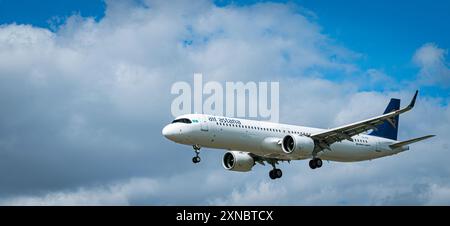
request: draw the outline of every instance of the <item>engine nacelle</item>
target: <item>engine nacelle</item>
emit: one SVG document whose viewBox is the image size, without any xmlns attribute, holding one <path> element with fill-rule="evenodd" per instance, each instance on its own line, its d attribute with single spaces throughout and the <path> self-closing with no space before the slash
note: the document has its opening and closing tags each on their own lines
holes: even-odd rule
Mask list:
<svg viewBox="0 0 450 226">
<path fill-rule="evenodd" d="M 255 164 L 253 157 L 249 155 L 250 154 L 246 152 L 234 151 L 229 151 L 224 154 L 223 160 L 223 164 L 224 168 L 228 170 L 235 171 L 245 172 L 250 171 Z"/>
<path fill-rule="evenodd" d="M 282 148 L 283 152 L 297 156 L 307 156 L 311 155 L 314 149 L 314 140 L 309 137 L 296 135 L 287 135 L 283 138 L 282 143 Z"/>
</svg>

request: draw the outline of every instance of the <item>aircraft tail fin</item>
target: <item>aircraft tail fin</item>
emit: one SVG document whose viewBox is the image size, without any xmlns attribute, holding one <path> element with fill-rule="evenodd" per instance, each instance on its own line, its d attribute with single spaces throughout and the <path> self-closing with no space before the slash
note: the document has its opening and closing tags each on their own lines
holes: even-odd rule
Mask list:
<svg viewBox="0 0 450 226">
<path fill-rule="evenodd" d="M 391 120 L 387 120 L 382 124 L 378 125 L 369 135 L 371 135 L 390 139 L 395 140 L 397 140 L 398 128 L 399 119 L 399 115 L 397 115 Z M 389 103 L 384 112 L 384 114 L 400 109 L 400 99 L 392 98 Z"/>
<path fill-rule="evenodd" d="M 394 149 L 400 147 L 413 143 L 421 141 L 435 136 L 436 135 L 428 135 L 426 136 L 420 137 L 404 141 L 394 143 L 394 144 L 389 145 L 390 147 Z"/>
</svg>

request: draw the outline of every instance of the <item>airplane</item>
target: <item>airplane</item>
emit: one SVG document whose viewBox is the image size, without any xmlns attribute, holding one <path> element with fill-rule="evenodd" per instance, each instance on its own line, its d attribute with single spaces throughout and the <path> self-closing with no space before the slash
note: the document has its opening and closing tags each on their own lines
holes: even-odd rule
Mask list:
<svg viewBox="0 0 450 226">
<path fill-rule="evenodd" d="M 323 160 L 341 162 L 352 162 L 370 160 L 400 153 L 409 149 L 408 145 L 420 141 L 430 138 L 436 135 L 429 135 L 403 141 L 397 141 L 399 115 L 408 111 L 414 107 L 418 93 L 417 89 L 409 105 L 400 109 L 400 99 L 392 98 L 382 115 L 330 129 L 323 129 L 276 123 L 200 114 L 188 114 L 177 117 L 162 129 L 162 135 L 174 142 L 192 146 L 196 154 L 191 161 L 198 163 L 202 160 L 199 156 L 201 147 L 228 150 L 223 156 L 222 164 L 225 169 L 240 172 L 247 172 L 252 170 L 253 166 L 257 163 L 265 166 L 265 162 L 271 165 L 273 169 L 269 173 L 269 177 L 273 179 L 282 178 L 282 170 L 276 167 L 279 162 L 310 159 L 309 164 L 310 169 L 322 168 Z"/>
</svg>

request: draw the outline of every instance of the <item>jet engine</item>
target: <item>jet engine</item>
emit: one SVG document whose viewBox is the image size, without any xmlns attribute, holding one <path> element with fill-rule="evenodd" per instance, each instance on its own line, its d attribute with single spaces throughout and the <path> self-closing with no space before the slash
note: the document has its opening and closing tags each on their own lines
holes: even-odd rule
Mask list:
<svg viewBox="0 0 450 226">
<path fill-rule="evenodd" d="M 310 156 L 314 149 L 314 140 L 309 137 L 296 135 L 287 135 L 283 138 L 282 143 L 282 149 L 285 153 L 294 155 L 299 156 Z"/>
<path fill-rule="evenodd" d="M 253 157 L 249 155 L 250 154 L 246 152 L 234 151 L 229 151 L 224 154 L 223 160 L 223 164 L 224 168 L 228 170 L 235 171 L 245 172 L 250 171 L 255 164 Z"/>
</svg>

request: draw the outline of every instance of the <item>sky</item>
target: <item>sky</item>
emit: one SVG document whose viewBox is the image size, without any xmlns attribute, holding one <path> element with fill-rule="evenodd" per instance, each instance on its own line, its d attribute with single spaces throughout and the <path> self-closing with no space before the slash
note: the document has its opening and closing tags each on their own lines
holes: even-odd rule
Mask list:
<svg viewBox="0 0 450 226">
<path fill-rule="evenodd" d="M 350 1 L 194 1 L 66 1 L 0 1 L 0 131 L 0 204 L 7 205 L 327 205 L 450 205 L 449 129 L 450 116 L 449 103 L 450 74 L 448 51 L 450 47 L 449 1 L 369 2 Z M 224 81 L 280 81 L 280 122 L 327 128 L 381 114 L 391 97 L 401 98 L 405 104 L 418 88 L 419 96 L 415 109 L 400 117 L 399 140 L 435 133 L 435 138 L 411 146 L 411 150 L 391 157 L 356 163 L 325 162 L 320 170 L 310 170 L 306 160 L 282 165 L 283 179 L 273 181 L 268 178 L 269 167 L 257 166 L 248 174 L 225 171 L 221 165 L 222 150 L 202 150 L 202 164 L 192 165 L 193 152 L 190 147 L 172 143 L 160 135 L 162 127 L 172 120 L 170 104 L 174 97 L 170 92 L 171 85 L 178 81 L 192 82 L 194 72 L 204 73 L 204 80 Z"/>
</svg>

